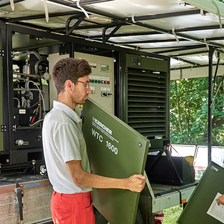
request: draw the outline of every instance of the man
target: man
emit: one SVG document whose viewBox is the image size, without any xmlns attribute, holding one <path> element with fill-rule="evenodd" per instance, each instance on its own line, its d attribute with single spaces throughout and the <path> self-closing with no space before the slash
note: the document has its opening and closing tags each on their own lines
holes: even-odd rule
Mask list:
<svg viewBox="0 0 224 224">
<path fill-rule="evenodd" d="M 80 119 L 74 110 L 77 104 L 83 104 L 91 92 L 88 75 L 92 72 L 87 60 L 81 59 L 66 58 L 57 62 L 53 69 L 53 80 L 58 93 L 58 101 L 54 101 L 52 110 L 45 116 L 43 127 L 43 145 L 46 164 L 50 181 L 54 190 L 51 201 L 51 208 L 53 220 L 55 224 L 94 224 L 95 222 L 92 205 L 92 188 L 113 188 L 128 189 L 132 191 L 139 192 L 142 190 L 145 184 L 146 178 L 140 174 L 134 175 L 126 179 L 120 179 L 104 177 L 90 173 L 90 169 L 85 142 L 80 126 Z"/>
</svg>

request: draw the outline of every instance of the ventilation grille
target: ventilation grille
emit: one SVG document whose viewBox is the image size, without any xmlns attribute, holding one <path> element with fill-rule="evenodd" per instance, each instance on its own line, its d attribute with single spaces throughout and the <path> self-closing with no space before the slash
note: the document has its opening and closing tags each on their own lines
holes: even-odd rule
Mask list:
<svg viewBox="0 0 224 224">
<path fill-rule="evenodd" d="M 166 73 L 160 72 L 152 72 L 145 70 L 132 68 L 128 68 L 128 123 L 130 126 L 149 139 L 162 138 L 166 137 Z"/>
</svg>

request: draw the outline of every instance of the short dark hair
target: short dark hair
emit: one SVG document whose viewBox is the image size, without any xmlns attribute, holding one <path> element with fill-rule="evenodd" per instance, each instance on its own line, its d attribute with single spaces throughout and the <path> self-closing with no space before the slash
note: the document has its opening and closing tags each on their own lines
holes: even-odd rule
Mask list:
<svg viewBox="0 0 224 224">
<path fill-rule="evenodd" d="M 78 78 L 88 75 L 91 73 L 91 68 L 88 62 L 84 59 L 65 58 L 60 60 L 54 65 L 52 75 L 53 73 L 53 80 L 58 94 L 63 91 L 64 91 L 65 86 L 64 85 L 66 80 L 70 80 L 74 83 L 77 83 Z"/>
</svg>

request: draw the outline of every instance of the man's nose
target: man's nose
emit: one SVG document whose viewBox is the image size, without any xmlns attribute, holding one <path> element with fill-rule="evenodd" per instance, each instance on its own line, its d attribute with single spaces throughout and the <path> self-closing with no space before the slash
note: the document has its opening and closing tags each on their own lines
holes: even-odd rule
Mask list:
<svg viewBox="0 0 224 224">
<path fill-rule="evenodd" d="M 89 86 L 87 89 L 87 93 L 89 94 L 93 93 L 92 92 Z"/>
</svg>

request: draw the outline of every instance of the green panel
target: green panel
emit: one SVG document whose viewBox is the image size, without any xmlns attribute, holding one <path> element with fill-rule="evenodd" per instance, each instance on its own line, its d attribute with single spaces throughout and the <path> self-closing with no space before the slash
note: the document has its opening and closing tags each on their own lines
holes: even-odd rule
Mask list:
<svg viewBox="0 0 224 224">
<path fill-rule="evenodd" d="M 223 189 L 224 183 L 224 168 L 220 167 L 220 166 L 213 162 L 211 162 L 207 168 L 197 187 L 195 189 L 188 203 L 177 222 L 177 223 L 184 224 L 220 224 L 221 222 L 209 215 L 207 213 L 208 210 L 217 193 L 224 193 Z"/>
<path fill-rule="evenodd" d="M 155 150 L 158 145 L 160 145 L 160 142 L 157 143 L 158 139 L 162 139 L 167 140 L 163 144 L 167 144 L 169 140 L 169 81 L 170 77 L 169 72 L 170 67 L 169 64 L 169 60 L 164 60 L 138 55 L 134 55 L 126 54 L 126 77 L 127 81 L 126 102 L 127 112 L 125 121 L 133 128 L 148 139 L 150 139 L 150 146 L 149 150 Z M 158 148 L 159 149 L 163 148 L 163 146 Z"/>
<path fill-rule="evenodd" d="M 2 57 L 0 60 L 0 126 L 3 125 L 3 93 L 2 74 L 3 76 L 2 71 Z M 3 151 L 3 132 L 0 131 L 0 151 Z M 1 40 L 1 33 L 0 35 L 0 42 Z M 1 42 L 0 45 L 1 47 Z"/>
<path fill-rule="evenodd" d="M 167 137 L 166 109 L 167 105 L 166 96 L 167 89 L 166 91 L 166 73 L 158 71 L 154 71 L 143 69 L 143 67 L 139 68 L 134 68 L 128 67 L 127 71 L 128 71 L 128 119 L 127 123 L 133 128 L 141 134 L 150 139 L 154 139 L 158 137 L 155 136 L 160 136 Z M 149 65 L 152 59 L 147 58 Z M 151 145 L 151 148 L 155 148 L 155 146 Z M 157 121 L 155 123 L 155 117 Z"/>
<path fill-rule="evenodd" d="M 149 143 L 147 139 L 115 116 L 107 112 L 98 105 L 92 100 L 86 100 L 83 111 L 84 120 L 83 127 L 83 131 L 86 141 L 89 158 L 90 158 L 91 172 L 104 176 L 118 178 L 127 178 L 132 175 L 140 173 L 143 174 L 145 166 Z M 139 193 L 128 191 L 130 190 L 112 189 L 93 189 L 93 201 L 94 205 L 104 216 L 111 224 L 134 224 L 139 200 Z"/>
<path fill-rule="evenodd" d="M 168 72 L 169 66 L 169 61 L 165 60 L 153 59 L 155 58 L 142 57 L 140 56 L 127 54 L 126 57 L 126 63 L 127 61 L 126 67 L 134 68 L 147 69 L 153 71 Z"/>
</svg>

